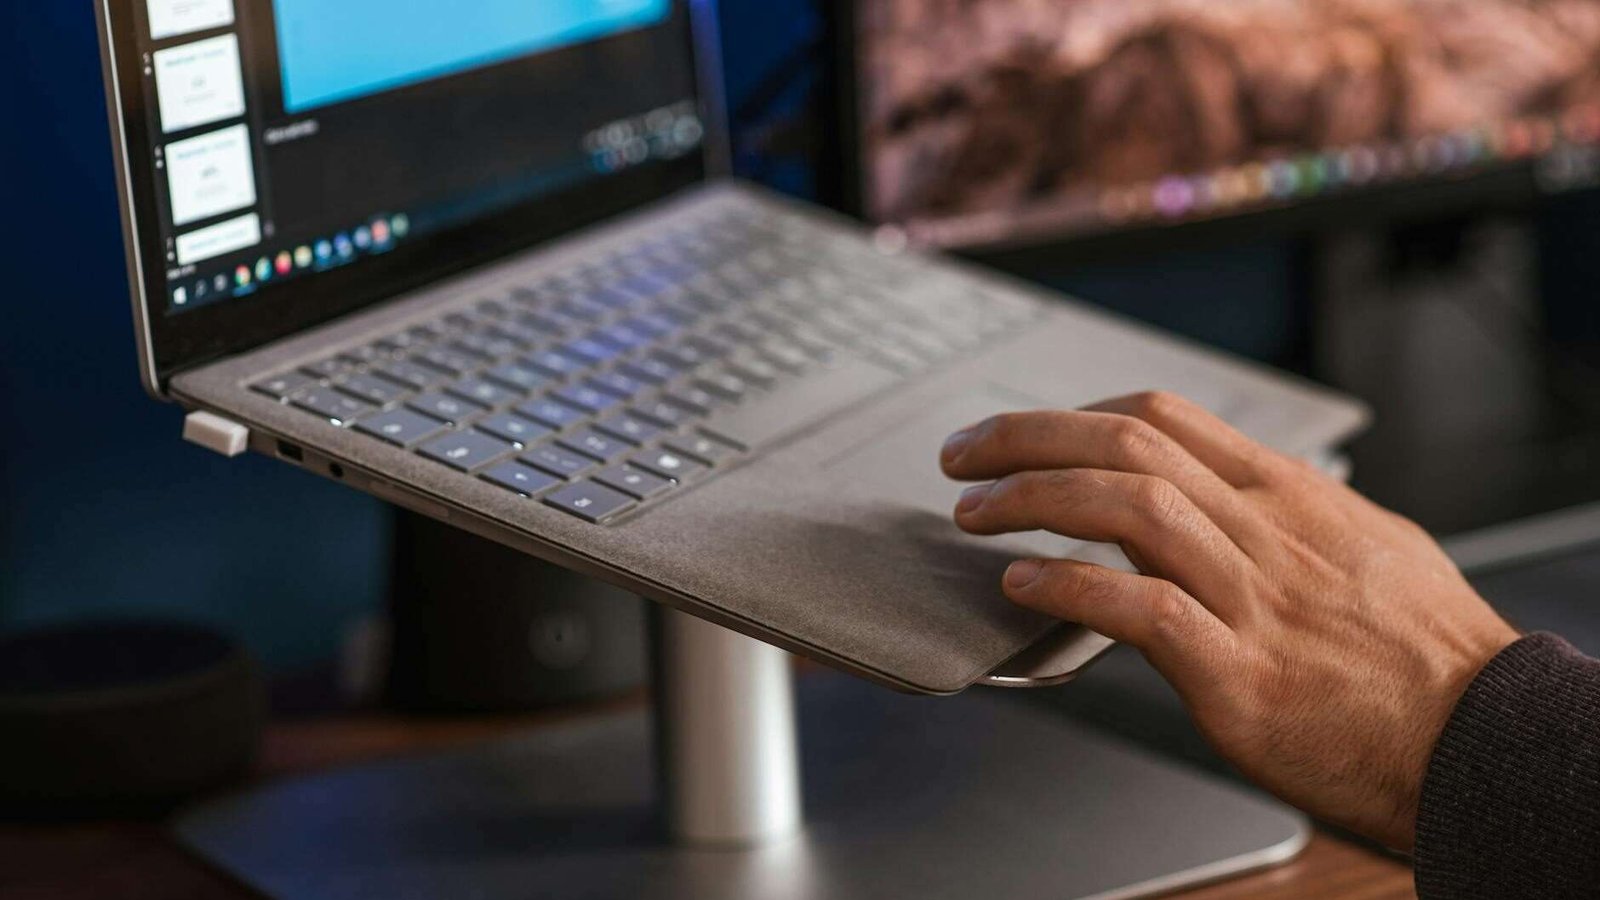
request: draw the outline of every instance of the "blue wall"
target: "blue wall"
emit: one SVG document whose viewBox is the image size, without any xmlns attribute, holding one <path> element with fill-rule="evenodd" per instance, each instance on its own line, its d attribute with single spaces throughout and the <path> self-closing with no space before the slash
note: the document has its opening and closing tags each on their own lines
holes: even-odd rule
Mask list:
<svg viewBox="0 0 1600 900">
<path fill-rule="evenodd" d="M 0 276 L 5 305 L 0 333 L 0 628 L 116 612 L 156 612 L 212 622 L 245 636 L 277 668 L 299 667 L 331 654 L 344 624 L 378 602 L 382 588 L 387 513 L 380 503 L 259 458 L 228 461 L 179 442 L 179 410 L 148 399 L 138 383 L 91 2 L 26 3 L 11 1 L 0 15 L 0 84 L 13 85 L 0 135 L 0 205 L 6 219 Z"/>
</svg>

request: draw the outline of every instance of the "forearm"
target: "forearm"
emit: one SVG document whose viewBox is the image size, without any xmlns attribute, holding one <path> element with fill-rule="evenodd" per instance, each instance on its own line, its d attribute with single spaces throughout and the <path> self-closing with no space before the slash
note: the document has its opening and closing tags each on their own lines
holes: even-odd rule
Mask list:
<svg viewBox="0 0 1600 900">
<path fill-rule="evenodd" d="M 1524 897 L 1591 897 L 1600 885 L 1600 664 L 1552 635 L 1534 635 L 1506 649 L 1483 669 L 1462 697 L 1436 747 L 1424 785 L 1417 825 L 1417 889 L 1422 900 Z"/>
</svg>

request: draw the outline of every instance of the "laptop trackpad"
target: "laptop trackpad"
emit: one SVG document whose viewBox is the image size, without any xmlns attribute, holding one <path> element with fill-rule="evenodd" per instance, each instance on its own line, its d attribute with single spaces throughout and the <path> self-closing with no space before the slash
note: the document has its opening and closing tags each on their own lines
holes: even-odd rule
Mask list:
<svg viewBox="0 0 1600 900">
<path fill-rule="evenodd" d="M 963 486 L 947 478 L 940 469 L 939 456 L 944 441 L 954 432 L 1001 412 L 1046 408 L 1050 403 L 998 385 L 985 385 L 960 393 L 890 426 L 869 442 L 846 450 L 822 463 L 830 486 L 857 501 L 856 505 L 883 514 L 884 521 L 872 524 L 893 528 L 916 520 L 926 524 L 936 517 L 944 522 L 945 537 L 959 533 L 950 521 L 955 502 Z M 1019 557 L 1024 556 L 1082 556 L 1088 545 L 1040 532 L 994 539 L 970 538 L 984 543 L 991 549 Z M 912 534 L 926 530 L 910 529 Z"/>
</svg>

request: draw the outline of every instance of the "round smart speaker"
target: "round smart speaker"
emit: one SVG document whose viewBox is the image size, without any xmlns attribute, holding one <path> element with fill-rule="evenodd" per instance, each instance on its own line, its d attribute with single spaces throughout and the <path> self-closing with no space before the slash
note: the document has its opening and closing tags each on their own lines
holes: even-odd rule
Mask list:
<svg viewBox="0 0 1600 900">
<path fill-rule="evenodd" d="M 265 712 L 264 687 L 255 665 L 243 646 L 212 631 L 191 625 L 132 621 L 58 627 L 0 637 L 0 818 L 37 820 L 156 813 L 200 791 L 230 782 L 247 772 L 259 745 Z"/>
</svg>

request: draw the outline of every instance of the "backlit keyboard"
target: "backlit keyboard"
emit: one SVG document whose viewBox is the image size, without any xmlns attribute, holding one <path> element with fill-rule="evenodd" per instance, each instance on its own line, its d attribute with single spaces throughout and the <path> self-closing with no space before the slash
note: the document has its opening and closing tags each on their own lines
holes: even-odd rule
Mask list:
<svg viewBox="0 0 1600 900">
<path fill-rule="evenodd" d="M 329 422 L 413 452 L 459 472 L 595 523 L 668 499 L 684 485 L 713 475 L 743 455 L 885 389 L 901 379 L 950 362 L 1033 318 L 1033 305 L 946 280 L 929 282 L 914 265 L 781 215 L 741 214 L 699 221 L 543 280 L 472 299 L 451 313 L 252 384 L 253 389 Z"/>
</svg>

